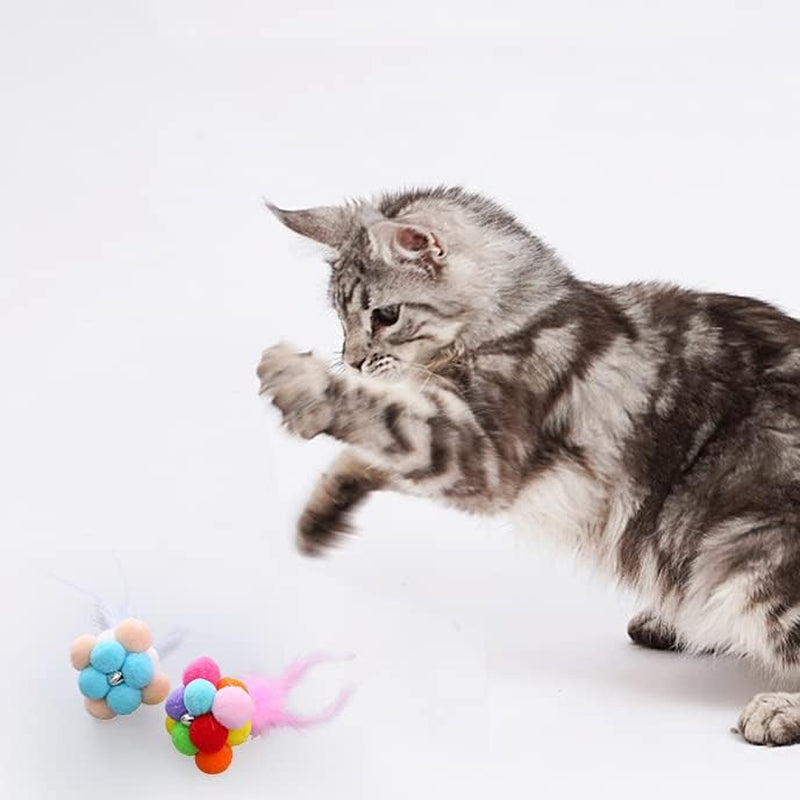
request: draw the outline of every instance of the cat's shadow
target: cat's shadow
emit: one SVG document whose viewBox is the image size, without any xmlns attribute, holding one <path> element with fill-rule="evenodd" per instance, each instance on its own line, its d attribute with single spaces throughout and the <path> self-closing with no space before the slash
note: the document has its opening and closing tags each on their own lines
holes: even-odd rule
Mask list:
<svg viewBox="0 0 800 800">
<path fill-rule="evenodd" d="M 738 712 L 755 693 L 773 690 L 797 690 L 798 686 L 779 683 L 758 672 L 756 668 L 746 662 L 732 657 L 708 655 L 694 655 L 678 652 L 650 650 L 620 639 L 615 641 L 571 643 L 548 649 L 547 653 L 525 654 L 520 661 L 519 655 L 513 661 L 512 672 L 523 667 L 528 676 L 539 675 L 550 683 L 566 682 L 593 687 L 602 691 L 602 686 L 654 702 L 672 703 L 677 702 L 703 707 L 729 708 Z"/>
<path fill-rule="evenodd" d="M 797 688 L 780 684 L 759 673 L 750 663 L 728 656 L 700 655 L 649 649 L 620 640 L 595 651 L 592 659 L 584 657 L 576 669 L 574 661 L 569 670 L 574 680 L 589 682 L 593 685 L 604 684 L 638 695 L 643 695 L 654 701 L 673 702 L 678 701 L 693 705 L 739 709 L 757 692 Z"/>
</svg>

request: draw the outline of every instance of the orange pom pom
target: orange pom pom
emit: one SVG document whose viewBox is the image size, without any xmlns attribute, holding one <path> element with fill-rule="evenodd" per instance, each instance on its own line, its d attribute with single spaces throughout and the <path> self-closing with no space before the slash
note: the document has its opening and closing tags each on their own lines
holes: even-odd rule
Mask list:
<svg viewBox="0 0 800 800">
<path fill-rule="evenodd" d="M 217 682 L 216 687 L 217 689 L 221 689 L 227 686 L 236 686 L 241 688 L 245 691 L 249 693 L 248 689 L 244 682 L 238 679 L 229 677 L 223 677 Z"/>
<path fill-rule="evenodd" d="M 221 749 L 215 752 L 211 753 L 198 752 L 195 756 L 195 761 L 198 768 L 203 772 L 207 774 L 218 774 L 226 770 L 232 761 L 233 755 L 232 749 L 229 745 L 225 744 Z"/>
</svg>

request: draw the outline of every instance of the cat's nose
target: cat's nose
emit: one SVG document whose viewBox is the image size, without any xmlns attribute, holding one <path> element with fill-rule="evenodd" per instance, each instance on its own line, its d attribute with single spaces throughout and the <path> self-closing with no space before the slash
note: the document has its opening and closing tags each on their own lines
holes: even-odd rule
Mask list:
<svg viewBox="0 0 800 800">
<path fill-rule="evenodd" d="M 351 356 L 346 359 L 347 364 L 355 370 L 359 371 L 367 358 L 364 356 L 357 356 L 355 357 Z"/>
</svg>

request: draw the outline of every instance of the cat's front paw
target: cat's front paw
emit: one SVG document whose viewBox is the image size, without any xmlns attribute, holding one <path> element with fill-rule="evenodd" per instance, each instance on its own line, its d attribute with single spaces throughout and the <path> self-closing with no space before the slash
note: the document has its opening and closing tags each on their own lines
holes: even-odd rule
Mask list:
<svg viewBox="0 0 800 800">
<path fill-rule="evenodd" d="M 257 371 L 261 384 L 260 393 L 282 412 L 284 424 L 289 431 L 309 440 L 329 428 L 333 419 L 333 408 L 327 393 L 333 379 L 326 366 L 311 353 L 299 353 L 286 344 L 282 343 L 264 350 Z"/>
</svg>

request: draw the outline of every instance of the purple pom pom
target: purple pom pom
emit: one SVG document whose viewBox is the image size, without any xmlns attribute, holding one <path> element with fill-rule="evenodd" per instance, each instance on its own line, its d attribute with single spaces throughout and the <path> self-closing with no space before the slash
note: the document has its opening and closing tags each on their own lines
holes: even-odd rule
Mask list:
<svg viewBox="0 0 800 800">
<path fill-rule="evenodd" d="M 178 721 L 187 711 L 184 702 L 184 686 L 179 686 L 172 690 L 167 699 L 165 705 L 165 709 L 168 716 L 174 720 Z"/>
</svg>

